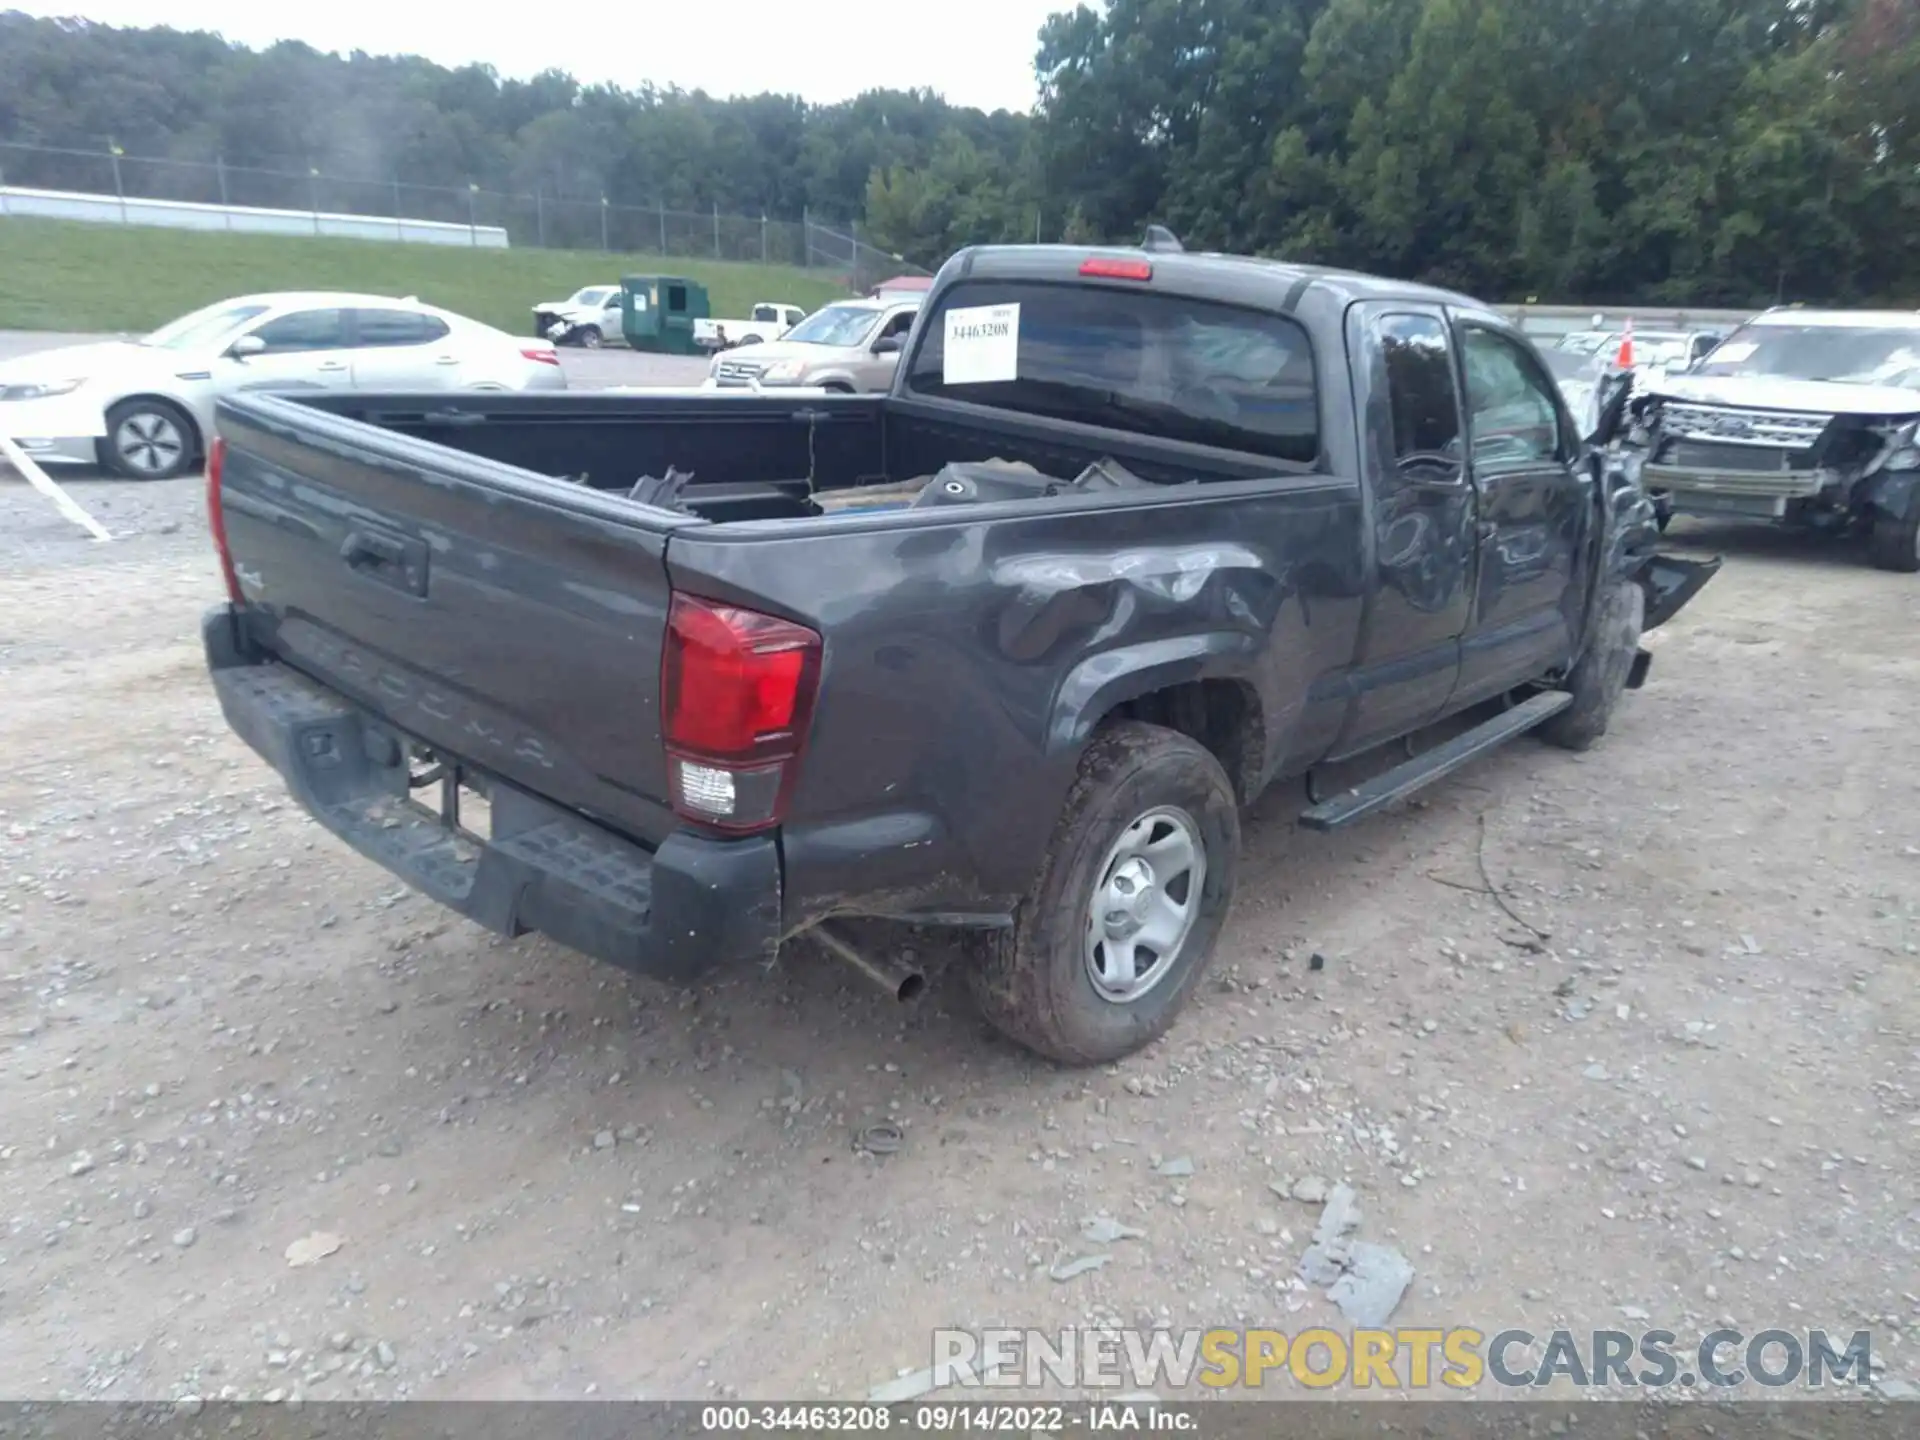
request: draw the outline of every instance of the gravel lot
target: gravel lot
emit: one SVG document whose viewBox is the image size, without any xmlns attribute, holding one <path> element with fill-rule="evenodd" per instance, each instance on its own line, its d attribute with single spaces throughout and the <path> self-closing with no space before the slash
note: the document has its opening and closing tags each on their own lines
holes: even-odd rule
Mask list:
<svg viewBox="0 0 1920 1440">
<path fill-rule="evenodd" d="M 1890 1382 L 1920 1380 L 1920 872 L 1920 772 L 1911 764 L 1920 587 L 1839 552 L 1759 531 L 1675 529 L 1679 544 L 1728 553 L 1729 568 L 1658 642 L 1653 676 L 1600 748 L 1580 758 L 1524 742 L 1348 835 L 1316 838 L 1294 828 L 1295 790 L 1269 795 L 1249 821 L 1241 895 L 1212 980 L 1172 1035 L 1141 1058 L 1092 1073 L 1058 1072 L 998 1042 L 940 976 L 917 1007 L 892 1006 L 811 947 L 687 993 L 632 979 L 535 939 L 502 942 L 441 911 L 322 834 L 223 725 L 201 671 L 196 619 L 218 589 L 195 483 L 74 485 L 122 540 L 92 545 L 9 479 L 0 489 L 0 1128 L 1 1393 L 18 1396 L 850 1397 L 930 1358 L 929 1330 L 949 1324 L 1334 1324 L 1340 1313 L 1293 1277 L 1318 1212 L 1272 1189 L 1304 1175 L 1351 1183 L 1370 1238 L 1399 1247 L 1418 1272 L 1395 1324 L 1497 1328 L 1869 1328 Z M 853 1130 L 886 1118 L 905 1130 L 898 1154 L 856 1153 Z M 1079 1227 L 1104 1211 L 1145 1234 L 1093 1247 Z M 938 936 L 876 931 L 937 966 L 952 955 Z M 1097 1249 L 1111 1263 L 1058 1283 L 1047 1268 Z M 569 356 L 569 364 L 625 375 L 637 356 Z M 312 1264 L 290 1265 L 288 1245 L 318 1235 Z"/>
</svg>

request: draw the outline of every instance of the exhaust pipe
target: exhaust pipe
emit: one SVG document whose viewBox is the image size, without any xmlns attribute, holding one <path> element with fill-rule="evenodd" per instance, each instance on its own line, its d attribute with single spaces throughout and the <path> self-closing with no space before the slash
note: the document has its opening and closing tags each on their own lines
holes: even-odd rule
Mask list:
<svg viewBox="0 0 1920 1440">
<path fill-rule="evenodd" d="M 874 960 L 863 954 L 822 923 L 808 932 L 826 950 L 849 965 L 900 1003 L 911 1001 L 924 991 L 926 983 L 924 973 L 914 966 L 891 960 Z"/>
</svg>

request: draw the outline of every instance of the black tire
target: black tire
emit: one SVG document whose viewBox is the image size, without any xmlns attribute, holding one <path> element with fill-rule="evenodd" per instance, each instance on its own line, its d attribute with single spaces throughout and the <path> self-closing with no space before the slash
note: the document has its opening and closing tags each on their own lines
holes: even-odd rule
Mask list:
<svg viewBox="0 0 1920 1440">
<path fill-rule="evenodd" d="M 1899 573 L 1920 573 L 1920 491 L 1909 500 L 1907 515 L 1903 518 L 1881 513 L 1874 514 L 1869 540 L 1869 555 L 1874 566 L 1883 570 Z"/>
<path fill-rule="evenodd" d="M 201 456 L 201 440 L 193 419 L 175 404 L 157 398 L 141 397 L 122 401 L 109 409 L 105 418 L 106 433 L 95 447 L 102 464 L 116 475 L 130 480 L 157 481 L 175 478 L 191 469 Z"/>
<path fill-rule="evenodd" d="M 837 394 L 856 394 L 854 387 L 844 382 L 826 382 L 821 388 L 828 393 Z"/>
<path fill-rule="evenodd" d="M 1586 751 L 1605 734 L 1636 657 L 1644 622 L 1645 594 L 1638 584 L 1623 581 L 1604 592 L 1593 640 L 1561 687 L 1572 693 L 1574 702 L 1539 728 L 1539 735 L 1550 743 L 1572 751 Z"/>
<path fill-rule="evenodd" d="M 584 327 L 577 332 L 577 343 L 583 348 L 592 350 L 601 348 L 604 341 L 604 336 L 598 326 L 589 325 Z"/>
<path fill-rule="evenodd" d="M 1210 962 L 1235 889 L 1240 820 L 1232 787 L 1215 756 L 1178 732 L 1130 721 L 1105 730 L 1087 747 L 1043 865 L 1010 930 L 984 932 L 967 977 L 983 1016 L 1009 1038 L 1048 1059 L 1076 1067 L 1109 1062 L 1137 1051 L 1169 1029 Z M 1112 938 L 1093 929 L 1096 890 L 1108 892 L 1127 863 L 1117 852 L 1126 845 L 1160 849 L 1176 831 L 1186 835 L 1205 863 L 1185 870 L 1184 903 L 1175 898 L 1182 872 L 1162 861 L 1167 898 L 1191 908 L 1191 919 L 1167 953 L 1140 972 L 1143 992 L 1130 999 L 1112 999 L 1095 985 L 1096 944 L 1112 955 Z M 1135 893 L 1150 907 L 1161 887 L 1148 865 L 1150 884 Z"/>
</svg>

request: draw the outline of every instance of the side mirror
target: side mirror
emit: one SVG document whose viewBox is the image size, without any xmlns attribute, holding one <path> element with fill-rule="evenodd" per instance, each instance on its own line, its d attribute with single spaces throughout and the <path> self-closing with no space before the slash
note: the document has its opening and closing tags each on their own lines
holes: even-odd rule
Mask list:
<svg viewBox="0 0 1920 1440">
<path fill-rule="evenodd" d="M 899 353 L 903 347 L 901 337 L 895 335 L 882 337 L 874 342 L 870 352 L 876 355 L 893 354 Z"/>
<path fill-rule="evenodd" d="M 246 335 L 238 338 L 230 346 L 227 353 L 236 360 L 244 360 L 249 357 L 263 353 L 266 349 L 266 343 L 257 335 Z"/>
</svg>

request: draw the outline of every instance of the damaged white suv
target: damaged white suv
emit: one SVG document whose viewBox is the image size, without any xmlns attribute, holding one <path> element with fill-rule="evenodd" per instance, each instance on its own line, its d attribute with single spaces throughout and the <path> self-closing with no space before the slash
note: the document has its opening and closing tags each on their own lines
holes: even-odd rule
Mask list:
<svg viewBox="0 0 1920 1440">
<path fill-rule="evenodd" d="M 1920 572 L 1920 312 L 1817 311 L 1782 307 L 1755 317 L 1687 372 L 1652 378 L 1635 401 L 1631 445 L 1641 463 L 1640 478 L 1664 521 L 1673 514 L 1768 521 L 1819 532 L 1863 536 L 1874 565 L 1890 571 Z"/>
</svg>

